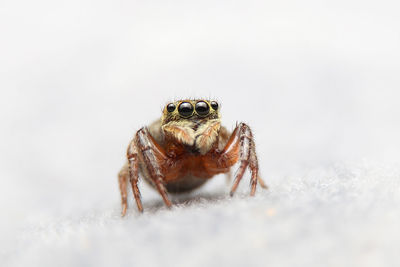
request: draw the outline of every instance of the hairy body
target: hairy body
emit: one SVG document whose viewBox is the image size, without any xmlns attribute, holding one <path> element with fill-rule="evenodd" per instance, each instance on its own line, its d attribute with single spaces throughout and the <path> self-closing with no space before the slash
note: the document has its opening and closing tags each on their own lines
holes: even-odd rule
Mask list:
<svg viewBox="0 0 400 267">
<path fill-rule="evenodd" d="M 231 191 L 231 196 L 235 191 L 248 165 L 252 174 L 251 183 L 251 195 L 254 195 L 258 180 L 262 187 L 267 187 L 258 175 L 258 163 L 255 151 L 255 146 L 250 128 L 245 123 L 239 123 L 231 135 L 221 124 L 218 104 L 214 101 L 200 100 L 181 100 L 167 105 L 164 109 L 162 118 L 154 122 L 148 127 L 143 128 L 138 131 L 128 147 L 127 154 L 127 162 L 119 173 L 119 179 L 122 201 L 122 215 L 125 215 L 127 207 L 127 186 L 130 181 L 133 191 L 139 211 L 143 210 L 140 197 L 140 193 L 137 184 L 139 174 L 162 195 L 166 206 L 171 206 L 167 193 L 180 193 L 189 191 L 199 187 L 217 174 L 229 172 L 231 167 L 240 160 L 240 166 L 236 175 L 234 184 Z"/>
</svg>

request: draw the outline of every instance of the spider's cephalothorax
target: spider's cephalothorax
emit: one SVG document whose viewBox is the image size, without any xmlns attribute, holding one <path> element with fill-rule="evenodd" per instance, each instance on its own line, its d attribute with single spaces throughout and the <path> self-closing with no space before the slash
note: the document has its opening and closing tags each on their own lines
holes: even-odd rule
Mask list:
<svg viewBox="0 0 400 267">
<path fill-rule="evenodd" d="M 166 105 L 161 119 L 157 120 L 148 127 L 141 128 L 136 134 L 128 147 L 127 154 L 127 162 L 119 173 L 119 179 L 122 201 L 122 215 L 125 215 L 127 207 L 127 184 L 131 183 L 133 192 L 139 211 L 143 211 L 139 190 L 137 185 L 139 172 L 148 183 L 158 190 L 167 206 L 171 206 L 167 193 L 178 193 L 190 191 L 202 185 L 210 178 L 219 173 L 229 173 L 231 168 L 236 162 L 240 163 L 230 195 L 234 193 L 247 167 L 251 170 L 251 195 L 255 194 L 257 182 L 266 189 L 266 186 L 258 174 L 258 164 L 253 137 L 250 128 L 244 123 L 238 124 L 231 135 L 225 127 L 221 126 L 220 121 L 219 105 L 216 101 L 200 100 L 180 100 Z"/>
<path fill-rule="evenodd" d="M 171 142 L 183 145 L 188 152 L 204 154 L 207 153 L 216 142 L 221 128 L 218 102 L 212 101 L 211 102 L 204 100 L 184 100 L 168 104 L 164 109 L 161 121 L 161 129 L 167 142 Z"/>
</svg>

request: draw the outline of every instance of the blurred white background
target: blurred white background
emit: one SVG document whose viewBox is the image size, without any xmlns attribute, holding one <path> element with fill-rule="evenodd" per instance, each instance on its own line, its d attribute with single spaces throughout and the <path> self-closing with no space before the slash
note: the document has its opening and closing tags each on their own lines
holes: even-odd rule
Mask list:
<svg viewBox="0 0 400 267">
<path fill-rule="evenodd" d="M 0 262 L 11 265 L 82 265 L 115 263 L 139 266 L 163 264 L 174 266 L 238 265 L 245 262 L 264 267 L 267 262 L 276 266 L 291 266 L 286 250 L 294 262 L 308 266 L 335 265 L 389 266 L 395 263 L 389 248 L 400 244 L 396 226 L 400 216 L 392 213 L 400 202 L 399 170 L 400 128 L 400 22 L 398 1 L 197 1 L 15 1 L 1 0 L 0 5 L 0 163 L 0 206 L 2 217 L 0 224 Z M 244 121 L 254 128 L 262 175 L 272 188 L 269 192 L 259 191 L 255 200 L 247 199 L 248 179 L 244 179 L 241 191 L 246 195 L 231 200 L 224 195 L 228 189 L 221 176 L 201 191 L 222 197 L 222 205 L 211 201 L 182 207 L 170 212 L 162 210 L 139 217 L 132 208 L 127 219 L 118 218 L 120 206 L 116 175 L 123 163 L 126 147 L 136 130 L 158 118 L 164 105 L 171 100 L 188 97 L 212 98 L 220 101 L 224 125 L 233 130 L 236 121 Z M 339 211 L 350 206 L 348 224 L 342 226 L 343 218 L 325 210 L 335 198 L 335 207 Z M 358 212 L 365 203 L 380 203 L 366 209 L 380 213 L 363 228 L 365 212 Z M 157 195 L 142 184 L 144 204 L 160 200 Z M 250 219 L 239 225 L 230 224 L 240 210 Z M 306 237 L 295 232 L 309 226 L 309 222 L 315 222 Z M 180 224 L 202 225 L 198 233 Z M 212 242 L 221 253 L 208 251 L 207 241 Z M 253 217 L 254 206 L 262 210 L 263 218 Z M 233 235 L 246 249 L 231 244 Z M 251 232 L 236 232 L 238 227 L 255 229 Z M 215 222 L 228 228 L 222 235 Z M 248 259 L 241 253 L 250 249 L 252 258 Z M 183 233 L 188 240 L 172 239 Z M 256 243 L 250 238 L 262 236 Z M 356 228 L 360 235 L 351 235 Z"/>
</svg>

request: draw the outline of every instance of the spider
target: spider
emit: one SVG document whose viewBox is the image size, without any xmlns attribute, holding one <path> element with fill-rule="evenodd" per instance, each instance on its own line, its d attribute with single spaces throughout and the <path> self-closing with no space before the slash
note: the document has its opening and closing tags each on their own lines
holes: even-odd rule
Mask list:
<svg viewBox="0 0 400 267">
<path fill-rule="evenodd" d="M 167 207 L 172 205 L 167 193 L 179 193 L 188 192 L 199 187 L 216 175 L 222 173 L 230 174 L 230 169 L 235 163 L 240 162 L 230 193 L 231 197 L 236 190 L 247 167 L 249 167 L 251 174 L 250 184 L 251 188 L 250 195 L 254 196 L 258 181 L 263 188 L 268 188 L 258 173 L 259 169 L 253 136 L 249 126 L 244 123 L 239 123 L 231 134 L 225 127 L 221 126 L 219 105 L 216 101 L 204 100 L 180 100 L 168 104 L 164 107 L 162 117 L 149 126 L 139 129 L 130 143 L 127 150 L 127 161 L 119 173 L 118 177 L 122 203 L 122 216 L 125 216 L 127 208 L 127 191 L 128 181 L 130 182 L 138 210 L 143 213 L 143 208 L 138 183 L 139 173 L 154 188 L 158 191 Z"/>
</svg>

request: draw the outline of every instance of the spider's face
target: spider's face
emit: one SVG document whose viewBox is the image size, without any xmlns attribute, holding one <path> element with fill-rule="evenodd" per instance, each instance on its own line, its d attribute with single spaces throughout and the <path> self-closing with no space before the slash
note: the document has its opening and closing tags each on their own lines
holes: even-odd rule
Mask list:
<svg viewBox="0 0 400 267">
<path fill-rule="evenodd" d="M 178 101 L 172 102 L 166 105 L 163 111 L 162 122 L 163 125 L 173 121 L 178 122 L 205 122 L 212 119 L 220 119 L 219 110 L 219 105 L 216 101 L 202 100 L 180 100 Z"/>
<path fill-rule="evenodd" d="M 194 150 L 198 151 L 202 154 L 206 153 L 212 146 L 217 139 L 220 127 L 220 121 L 219 106 L 216 101 L 202 100 L 181 100 L 167 104 L 163 111 L 162 122 L 162 128 L 165 134 L 166 135 L 187 146 L 192 146 Z"/>
</svg>

